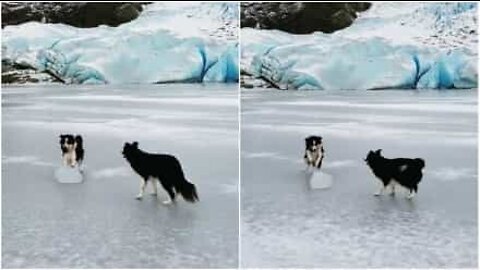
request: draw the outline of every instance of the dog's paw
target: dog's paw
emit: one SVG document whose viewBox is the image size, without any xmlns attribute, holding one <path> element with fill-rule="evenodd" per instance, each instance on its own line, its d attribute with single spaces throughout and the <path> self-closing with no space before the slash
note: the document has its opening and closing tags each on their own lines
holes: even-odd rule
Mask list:
<svg viewBox="0 0 480 270">
<path fill-rule="evenodd" d="M 168 205 L 172 204 L 172 200 L 166 200 L 162 202 L 164 205 Z"/>
<path fill-rule="evenodd" d="M 134 198 L 137 200 L 142 200 L 143 198 L 143 196 L 142 195 L 138 195 Z"/>
<path fill-rule="evenodd" d="M 413 199 L 415 195 L 414 193 L 409 193 L 406 198 L 409 200 Z"/>
<path fill-rule="evenodd" d="M 372 195 L 377 196 L 379 196 L 383 194 L 380 192 L 376 192 Z"/>
</svg>

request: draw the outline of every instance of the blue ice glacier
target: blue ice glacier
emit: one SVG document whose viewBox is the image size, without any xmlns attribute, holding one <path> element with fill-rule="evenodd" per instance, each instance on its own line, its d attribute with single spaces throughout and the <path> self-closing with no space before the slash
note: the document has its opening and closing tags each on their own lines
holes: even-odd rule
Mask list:
<svg viewBox="0 0 480 270">
<path fill-rule="evenodd" d="M 226 51 L 219 57 L 215 64 L 208 69 L 204 77 L 204 82 L 234 82 L 238 81 L 239 68 L 238 59 L 238 43 L 237 45 L 228 47 Z"/>
<path fill-rule="evenodd" d="M 332 34 L 316 33 L 308 35 L 296 35 L 274 30 L 242 29 L 242 69 L 255 77 L 264 79 L 281 89 L 326 89 L 330 90 L 351 89 L 427 89 L 476 88 L 478 83 L 477 59 L 478 55 L 477 48 L 476 17 L 477 3 L 420 3 L 409 5 L 401 3 L 375 3 L 371 9 L 364 14 L 350 27 Z"/>
<path fill-rule="evenodd" d="M 238 42 L 235 31 L 226 29 L 229 25 L 233 28 L 238 22 L 236 15 L 238 9 L 235 3 L 179 3 L 175 5 L 167 3 L 156 3 L 147 6 L 143 13 L 135 20 L 117 27 L 101 26 L 94 28 L 82 29 L 60 24 L 44 24 L 33 22 L 5 27 L 2 33 L 2 57 L 48 73 L 67 83 L 110 83 L 114 84 L 139 83 L 192 82 L 229 82 L 238 81 Z"/>
</svg>

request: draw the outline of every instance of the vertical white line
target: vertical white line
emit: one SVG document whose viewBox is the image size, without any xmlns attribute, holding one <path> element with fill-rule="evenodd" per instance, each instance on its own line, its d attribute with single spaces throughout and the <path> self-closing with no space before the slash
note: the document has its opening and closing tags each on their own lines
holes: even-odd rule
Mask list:
<svg viewBox="0 0 480 270">
<path fill-rule="evenodd" d="M 477 87 L 477 172 L 480 167 L 480 162 L 479 158 L 480 154 L 480 149 L 478 146 L 478 142 L 480 139 L 479 134 L 479 128 L 480 118 L 478 117 L 480 110 L 479 112 L 479 108 L 478 101 L 480 96 L 478 92 L 478 84 Z M 480 198 L 478 194 L 480 194 L 480 185 L 477 184 L 477 242 L 477 247 L 480 247 L 480 235 L 478 232 L 478 227 L 480 223 Z M 480 260 L 480 254 L 477 248 L 477 266 L 478 268 L 478 263 Z M 480 59 L 477 58 L 477 71 L 480 64 Z M 480 24 L 477 23 L 477 33 L 480 31 Z M 480 15 L 480 11 L 478 8 L 477 10 L 477 17 L 478 19 Z M 477 53 L 480 49 L 480 43 L 479 45 L 477 41 Z M 477 176 L 477 183 L 478 183 L 479 178 Z M 478 34 L 477 35 L 477 39 L 478 38 Z"/>
<path fill-rule="evenodd" d="M 238 119 L 237 117 L 238 125 L 238 180 L 238 236 L 238 268 L 242 268 L 241 259 L 242 261 L 241 238 L 241 87 L 240 82 L 241 66 L 240 68 L 241 62 L 241 35 L 240 26 L 241 22 L 240 18 L 241 10 L 241 2 L 237 2 L 238 4 L 238 26 L 237 30 L 238 48 L 238 104 Z"/>
<path fill-rule="evenodd" d="M 0 102 L 0 123 L 2 126 L 2 132 L 0 132 L 0 154 L 3 154 L 3 148 L 2 150 L 3 140 L 3 120 L 2 122 L 3 117 L 2 113 L 3 109 L 3 102 Z M 3 225 L 3 219 L 2 204 L 3 200 L 2 196 L 3 192 L 3 183 L 2 174 L 0 173 L 0 218 L 2 221 L 2 225 Z M 1 262 L 3 258 L 2 254 L 3 254 L 2 246 L 3 247 L 3 226 L 1 226 L 0 227 L 0 234 L 2 237 L 0 237 L 0 260 Z M 3 81 L 2 82 L 0 78 L 0 96 L 2 100 L 0 101 L 3 101 L 3 91 L 2 87 Z M 2 172 L 3 172 L 3 162 L 0 162 L 0 172 Z M 3 42 L 2 37 L 4 35 L 0 35 L 0 44 L 4 44 L 1 42 Z M 1 17 L 2 12 L 0 12 L 0 22 L 2 19 L 2 15 Z M 2 11 L 2 5 L 0 2 L 0 11 Z M 1 66 L 0 68 L 0 74 L 2 71 Z M 2 57 L 3 59 L 3 54 Z"/>
</svg>

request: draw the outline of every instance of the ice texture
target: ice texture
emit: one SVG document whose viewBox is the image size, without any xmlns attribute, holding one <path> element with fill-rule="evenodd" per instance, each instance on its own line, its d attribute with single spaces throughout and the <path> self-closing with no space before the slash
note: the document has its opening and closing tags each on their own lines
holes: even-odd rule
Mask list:
<svg viewBox="0 0 480 270">
<path fill-rule="evenodd" d="M 110 85 L 63 85 L 2 87 L 2 268 L 237 268 L 238 261 L 238 95 L 234 84 L 173 84 L 120 86 Z M 140 148 L 150 152 L 174 154 L 180 161 L 186 177 L 196 185 L 200 201 L 192 205 L 180 198 L 175 205 L 166 206 L 161 203 L 169 196 L 159 185 L 157 198 L 151 195 L 152 187 L 148 185 L 142 202 L 134 199 L 139 190 L 140 176 L 133 171 L 121 154 L 123 143 L 138 141 Z M 55 172 L 62 164 L 58 135 L 63 133 L 81 134 L 84 140 L 84 181 L 80 184 L 61 184 L 55 178 Z"/>
<path fill-rule="evenodd" d="M 246 89 L 242 92 L 241 177 L 241 266 L 245 268 L 475 268 L 478 264 L 478 189 L 477 90 L 441 91 L 428 90 L 418 91 L 283 91 Z M 419 193 L 411 200 L 406 199 L 407 190 L 398 187 L 396 196 L 373 196 L 379 183 L 364 161 L 368 151 L 382 148 L 384 157 L 422 157 L 425 161 L 424 176 L 419 185 Z M 332 186 L 328 189 L 312 189 L 309 183 L 311 176 L 303 159 L 304 138 L 310 135 L 322 135 L 325 154 L 321 171 L 332 176 Z"/>
</svg>

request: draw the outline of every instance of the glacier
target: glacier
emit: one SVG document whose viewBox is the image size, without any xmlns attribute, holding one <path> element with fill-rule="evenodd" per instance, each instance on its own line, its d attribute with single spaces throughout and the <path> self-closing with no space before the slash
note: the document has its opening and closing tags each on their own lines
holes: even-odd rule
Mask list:
<svg viewBox="0 0 480 270">
<path fill-rule="evenodd" d="M 318 32 L 306 35 L 297 35 L 275 30 L 262 30 L 242 27 L 241 34 L 242 41 L 241 60 L 242 72 L 267 81 L 281 89 L 323 89 L 332 90 L 365 89 L 369 90 L 382 89 L 453 89 L 476 88 L 478 83 L 477 61 L 478 57 L 477 46 L 478 42 L 477 23 L 477 3 L 374 3 L 371 9 L 361 14 L 351 27 L 329 34 Z"/>
<path fill-rule="evenodd" d="M 2 58 L 23 66 L 47 73 L 65 83 L 94 84 L 108 83 L 114 84 L 161 83 L 184 82 L 233 82 L 238 81 L 238 44 L 237 32 L 238 22 L 238 3 L 153 3 L 146 6 L 141 15 L 133 21 L 114 27 L 103 25 L 93 28 L 78 28 L 62 24 L 44 24 L 36 22 L 30 22 L 19 25 L 6 26 L 2 32 Z"/>
</svg>

